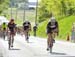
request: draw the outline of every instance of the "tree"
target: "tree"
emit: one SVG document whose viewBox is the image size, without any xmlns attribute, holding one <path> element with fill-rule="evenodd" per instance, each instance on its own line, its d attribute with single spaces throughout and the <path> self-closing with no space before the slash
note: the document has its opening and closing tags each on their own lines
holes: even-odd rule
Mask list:
<svg viewBox="0 0 75 57">
<path fill-rule="evenodd" d="M 6 9 L 8 8 L 9 4 L 9 0 L 0 0 L 0 14 Z"/>
<path fill-rule="evenodd" d="M 50 13 L 52 12 L 56 17 L 60 17 L 58 16 L 63 17 L 68 16 L 74 14 L 75 12 L 74 13 L 75 9 L 75 0 L 41 0 L 39 10 L 39 21 L 41 22 L 49 18 L 50 18 Z"/>
</svg>

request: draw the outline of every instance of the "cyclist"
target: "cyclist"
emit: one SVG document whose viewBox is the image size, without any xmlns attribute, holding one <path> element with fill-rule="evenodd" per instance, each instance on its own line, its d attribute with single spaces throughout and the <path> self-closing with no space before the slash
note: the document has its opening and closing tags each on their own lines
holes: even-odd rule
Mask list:
<svg viewBox="0 0 75 57">
<path fill-rule="evenodd" d="M 4 39 L 5 39 L 7 27 L 7 24 L 4 22 L 3 21 L 2 27 L 3 35 Z"/>
<path fill-rule="evenodd" d="M 49 21 L 49 23 L 47 25 L 47 33 L 48 37 L 47 42 L 47 50 L 49 50 L 50 43 L 51 45 L 52 43 L 51 44 L 52 35 L 53 37 L 54 35 L 53 40 L 52 42 L 55 42 L 55 39 L 54 39 L 57 34 L 58 36 L 58 23 L 55 19 L 55 17 L 51 17 L 51 21 Z"/>
<path fill-rule="evenodd" d="M 4 21 L 2 25 L 2 30 L 6 30 L 7 29 L 7 25 Z"/>
<path fill-rule="evenodd" d="M 23 28 L 25 36 L 25 39 L 28 43 L 29 36 L 28 38 L 29 32 L 31 29 L 31 23 L 29 21 L 25 21 L 23 24 Z"/>
<path fill-rule="evenodd" d="M 13 48 L 14 38 L 16 31 L 16 24 L 14 23 L 14 19 L 11 19 L 9 23 L 8 22 L 8 27 L 9 35 L 9 39 L 11 42 L 10 46 L 11 44 L 11 48 L 12 46 Z"/>
<path fill-rule="evenodd" d="M 37 26 L 36 24 L 33 28 L 34 34 L 35 37 L 36 35 Z"/>
</svg>

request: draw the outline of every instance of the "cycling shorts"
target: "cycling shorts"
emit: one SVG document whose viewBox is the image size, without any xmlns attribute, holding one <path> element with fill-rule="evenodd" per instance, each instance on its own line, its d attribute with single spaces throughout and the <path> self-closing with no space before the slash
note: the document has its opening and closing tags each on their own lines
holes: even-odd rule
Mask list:
<svg viewBox="0 0 75 57">
<path fill-rule="evenodd" d="M 57 33 L 57 29 L 48 29 L 47 31 L 47 35 L 49 33 L 53 33 L 53 32 Z"/>
</svg>

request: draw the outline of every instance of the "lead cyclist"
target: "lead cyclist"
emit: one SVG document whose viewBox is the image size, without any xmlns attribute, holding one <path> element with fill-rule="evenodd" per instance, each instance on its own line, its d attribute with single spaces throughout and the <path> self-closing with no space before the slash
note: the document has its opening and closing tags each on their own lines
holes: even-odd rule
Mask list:
<svg viewBox="0 0 75 57">
<path fill-rule="evenodd" d="M 55 19 L 55 17 L 51 17 L 51 21 L 48 22 L 47 27 L 47 33 L 48 37 L 47 42 L 47 51 L 49 51 L 49 47 L 51 43 L 52 44 L 51 42 L 55 43 L 55 39 L 53 39 L 57 36 L 55 35 L 58 35 L 59 30 L 58 27 L 58 23 Z M 54 40 L 51 40 L 52 39 Z"/>
</svg>

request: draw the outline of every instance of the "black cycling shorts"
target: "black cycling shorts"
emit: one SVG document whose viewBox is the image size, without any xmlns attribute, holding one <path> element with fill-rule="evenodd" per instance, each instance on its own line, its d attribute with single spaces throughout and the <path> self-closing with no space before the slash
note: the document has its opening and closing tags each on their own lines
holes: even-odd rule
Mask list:
<svg viewBox="0 0 75 57">
<path fill-rule="evenodd" d="M 24 26 L 24 30 L 30 29 L 29 28 L 29 26 Z"/>
<path fill-rule="evenodd" d="M 15 35 L 15 32 L 10 31 L 10 35 Z"/>
<path fill-rule="evenodd" d="M 49 33 L 53 33 L 53 32 L 57 33 L 57 29 L 48 29 L 47 31 L 47 35 Z"/>
</svg>

